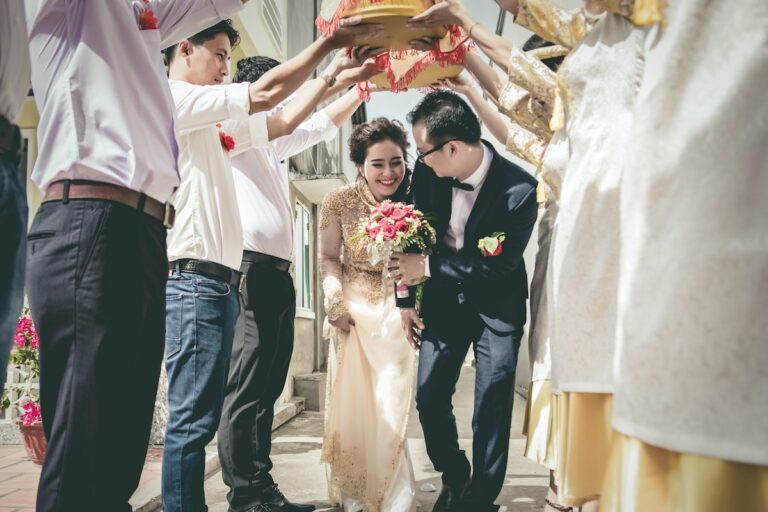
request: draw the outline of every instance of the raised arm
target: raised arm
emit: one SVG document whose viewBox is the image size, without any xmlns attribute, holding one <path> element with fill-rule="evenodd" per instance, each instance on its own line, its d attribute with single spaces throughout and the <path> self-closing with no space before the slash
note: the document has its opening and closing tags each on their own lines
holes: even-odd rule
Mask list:
<svg viewBox="0 0 768 512">
<path fill-rule="evenodd" d="M 322 36 L 293 58 L 270 70 L 250 86 L 251 113 L 273 109 L 282 101 L 295 91 L 305 82 L 327 54 L 332 50 L 355 45 L 357 40 L 378 35 L 382 30 L 382 26 L 376 24 L 352 26 L 361 21 L 360 16 L 341 20 L 347 22 L 327 38 Z"/>
<path fill-rule="evenodd" d="M 274 113 L 269 115 L 268 120 L 269 139 L 274 140 L 293 133 L 296 129 L 314 110 L 317 106 L 328 94 L 329 89 L 335 87 L 335 82 L 345 72 L 350 72 L 343 78 L 346 82 L 353 76 L 367 76 L 375 66 L 374 59 L 368 56 L 374 55 L 376 50 L 356 54 L 353 58 L 346 57 L 346 51 L 342 50 L 338 52 L 332 61 L 320 77 L 308 82 L 285 107 Z"/>
</svg>

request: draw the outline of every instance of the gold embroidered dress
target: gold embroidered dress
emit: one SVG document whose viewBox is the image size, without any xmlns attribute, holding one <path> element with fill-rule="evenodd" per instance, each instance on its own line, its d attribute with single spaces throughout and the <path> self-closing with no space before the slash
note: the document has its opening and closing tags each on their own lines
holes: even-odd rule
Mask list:
<svg viewBox="0 0 768 512">
<path fill-rule="evenodd" d="M 366 240 L 350 241 L 359 229 L 361 219 L 366 218 L 376 203 L 365 183 L 359 182 L 328 193 L 322 205 L 320 227 L 320 255 L 326 311 L 329 319 L 334 320 L 348 312 L 355 323 L 347 334 L 327 325 L 330 342 L 328 365 L 328 391 L 322 459 L 328 466 L 330 500 L 342 504 L 345 510 L 373 512 L 410 512 L 416 510 L 415 481 L 406 442 L 405 431 L 412 398 L 417 358 L 403 333 L 391 281 L 384 287 L 382 281 L 383 263 L 373 266 L 369 260 Z"/>
</svg>

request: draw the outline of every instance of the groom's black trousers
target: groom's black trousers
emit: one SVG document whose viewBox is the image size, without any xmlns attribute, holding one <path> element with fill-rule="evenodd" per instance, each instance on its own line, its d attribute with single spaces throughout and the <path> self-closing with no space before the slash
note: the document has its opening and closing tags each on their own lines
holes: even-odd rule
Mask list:
<svg viewBox="0 0 768 512">
<path fill-rule="evenodd" d="M 44 203 L 37 213 L 27 240 L 27 287 L 31 312 L 39 333 L 41 366 L 40 385 L 43 425 L 48 444 L 37 495 L 37 512 L 122 512 L 131 510 L 128 501 L 138 485 L 147 449 L 164 346 L 165 318 L 165 286 L 167 278 L 166 231 L 161 222 L 131 207 L 103 200 L 73 200 L 66 203 L 60 201 Z"/>
<path fill-rule="evenodd" d="M 501 332 L 490 329 L 475 310 L 465 302 L 461 304 L 455 299 L 462 292 L 455 290 L 442 290 L 439 295 L 448 298 L 421 310 L 425 324 L 419 358 L 416 404 L 424 434 L 428 454 L 436 470 L 442 472 L 444 483 L 453 483 L 467 474 L 469 464 L 463 451 L 459 448 L 457 427 L 453 411 L 452 399 L 464 360 L 470 346 L 474 346 L 476 365 L 473 428 L 473 449 L 472 480 L 466 500 L 480 509 L 490 508 L 503 486 L 507 465 L 517 358 L 525 317 L 524 302 L 521 313 L 520 331 Z"/>
</svg>

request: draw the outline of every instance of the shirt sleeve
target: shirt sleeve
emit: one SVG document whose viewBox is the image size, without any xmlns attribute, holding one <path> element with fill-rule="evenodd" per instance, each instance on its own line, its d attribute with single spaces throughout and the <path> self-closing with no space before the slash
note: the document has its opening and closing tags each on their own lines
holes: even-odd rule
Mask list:
<svg viewBox="0 0 768 512">
<path fill-rule="evenodd" d="M 133 0 L 134 9 L 140 10 L 145 9 L 151 9 L 155 15 L 160 33 L 162 48 L 170 47 L 182 39 L 189 37 L 213 25 L 219 21 L 229 18 L 243 8 L 242 0 L 150 0 L 145 4 L 143 0 Z"/>
<path fill-rule="evenodd" d="M 297 127 L 291 134 L 280 137 L 272 142 L 277 155 L 280 160 L 293 156 L 309 148 L 322 141 L 330 141 L 337 135 L 338 129 L 326 112 L 323 110 L 314 114 L 308 119 Z"/>
<path fill-rule="evenodd" d="M 238 120 L 247 121 L 250 107 L 248 83 L 240 83 L 224 85 L 204 86 L 195 85 L 184 82 L 173 80 L 171 84 L 171 90 L 176 108 L 178 121 L 177 126 L 180 134 L 186 133 L 211 126 L 211 125 L 229 120 Z"/>
<path fill-rule="evenodd" d="M 246 120 L 229 120 L 222 123 L 222 128 L 225 133 L 233 137 L 235 141 L 235 148 L 228 154 L 233 157 L 249 149 L 256 149 L 268 147 L 270 143 L 268 134 L 267 123 L 268 114 L 263 111 L 249 116 Z"/>
<path fill-rule="evenodd" d="M 24 6 L 22 0 L 5 0 L 0 3 L 0 115 L 5 116 L 9 122 L 15 122 L 23 104 L 29 88 L 30 70 L 29 48 L 27 42 Z"/>
</svg>

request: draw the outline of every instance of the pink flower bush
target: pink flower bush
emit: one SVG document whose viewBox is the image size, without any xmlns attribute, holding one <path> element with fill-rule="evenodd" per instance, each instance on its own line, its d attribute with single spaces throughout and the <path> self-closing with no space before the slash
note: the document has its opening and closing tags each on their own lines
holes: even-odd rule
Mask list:
<svg viewBox="0 0 768 512">
<path fill-rule="evenodd" d="M 26 426 L 30 426 L 34 424 L 42 421 L 41 414 L 41 409 L 39 403 L 31 400 L 22 405 L 21 408 L 24 412 L 21 416 L 22 423 Z"/>
<path fill-rule="evenodd" d="M 31 318 L 27 313 L 21 317 L 18 321 L 14 337 L 14 342 L 19 349 L 30 347 L 36 350 L 39 349 L 39 339 L 38 334 Z"/>
</svg>

